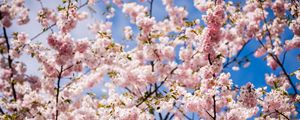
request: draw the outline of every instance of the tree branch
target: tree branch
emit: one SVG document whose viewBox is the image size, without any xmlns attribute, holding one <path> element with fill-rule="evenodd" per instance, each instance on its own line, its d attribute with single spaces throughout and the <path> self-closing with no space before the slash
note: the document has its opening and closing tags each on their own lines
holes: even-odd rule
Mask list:
<svg viewBox="0 0 300 120">
<path fill-rule="evenodd" d="M 282 63 L 284 66 L 286 55 L 288 51 L 285 51 L 283 57 Z"/>
<path fill-rule="evenodd" d="M 163 120 L 167 120 L 170 114 L 170 112 L 168 112 Z"/>
<path fill-rule="evenodd" d="M 171 115 L 169 119 L 169 120 L 173 120 L 172 119 L 175 115 L 175 113 Z"/>
<path fill-rule="evenodd" d="M 290 120 L 287 116 L 275 109 L 275 112 L 281 115 L 287 119 L 288 120 Z"/>
<path fill-rule="evenodd" d="M 293 84 L 291 79 L 289 75 L 285 69 L 283 65 L 280 61 L 277 56 L 271 53 L 268 53 L 272 58 L 280 67 L 284 73 L 284 74 L 288 79 L 288 80 L 292 87 L 295 93 L 295 95 L 298 94 L 297 90 L 294 84 Z M 267 52 L 267 49 L 263 43 L 262 43 L 260 39 L 257 38 L 259 42 L 265 49 Z"/>
<path fill-rule="evenodd" d="M 162 86 L 169 76 L 169 75 L 173 74 L 173 72 L 179 67 L 175 67 L 175 68 L 171 70 L 170 74 L 166 76 L 164 80 L 162 81 L 160 85 L 156 87 L 152 92 L 151 90 L 149 94 L 148 94 L 143 98 L 142 98 L 141 102 L 140 102 L 135 106 L 137 107 L 141 105 L 143 103 L 151 96 L 155 93 L 157 93 L 155 92 L 159 90 L 158 89 Z"/>
<path fill-rule="evenodd" d="M 7 28 L 3 27 L 4 36 L 6 41 L 6 45 L 8 54 L 8 59 L 7 57 L 8 63 L 8 65 L 11 71 L 10 76 L 10 81 L 12 92 L 13 97 L 15 101 L 17 100 L 17 96 L 15 88 L 15 82 L 16 81 L 12 80 L 13 74 L 13 69 L 12 64 L 13 60 L 10 55 L 10 47 L 9 40 L 7 34 L 6 29 Z"/>
<path fill-rule="evenodd" d="M 162 114 L 160 112 L 159 115 L 160 120 L 163 120 Z"/>
<path fill-rule="evenodd" d="M 208 55 L 208 60 L 210 65 L 212 65 L 211 55 L 209 53 Z"/>
<path fill-rule="evenodd" d="M 224 63 L 223 68 L 227 67 L 227 66 L 236 61 L 239 56 L 246 46 L 251 40 L 248 40 L 242 47 L 238 52 L 236 56 L 230 61 L 228 61 L 225 65 Z"/>
<path fill-rule="evenodd" d="M 214 102 L 213 106 L 214 112 L 214 118 L 212 119 L 216 120 L 217 119 L 216 112 L 216 105 L 215 94 L 213 97 L 213 102 Z"/>
<path fill-rule="evenodd" d="M 152 16 L 152 12 L 153 4 L 154 0 L 150 0 L 150 8 L 149 13 L 151 19 Z"/>
<path fill-rule="evenodd" d="M 56 112 L 55 119 L 58 120 L 59 112 L 58 108 L 59 104 L 59 97 L 60 87 L 60 83 L 62 75 L 63 70 L 63 66 L 61 66 L 61 68 L 59 72 L 58 76 L 57 80 L 58 79 L 57 83 L 56 96 Z"/>
<path fill-rule="evenodd" d="M 208 115 L 213 119 L 215 118 L 206 110 L 205 110 Z"/>
<path fill-rule="evenodd" d="M 192 120 L 192 118 L 191 118 L 185 114 L 182 110 L 178 109 L 181 107 L 179 107 L 175 105 L 174 104 L 175 108 L 176 108 L 180 111 L 185 118 L 189 120 Z"/>
<path fill-rule="evenodd" d="M 0 112 L 3 116 L 5 114 L 2 108 L 0 106 Z"/>
<path fill-rule="evenodd" d="M 260 6 L 262 11 L 263 17 L 263 19 L 267 33 L 268 33 L 268 38 L 270 39 L 270 43 L 272 47 L 273 48 L 274 48 L 274 44 L 273 46 L 272 41 L 271 33 L 268 27 L 267 21 L 265 15 L 263 6 L 262 2 L 264 1 L 260 0 L 259 0 L 260 2 Z"/>
</svg>

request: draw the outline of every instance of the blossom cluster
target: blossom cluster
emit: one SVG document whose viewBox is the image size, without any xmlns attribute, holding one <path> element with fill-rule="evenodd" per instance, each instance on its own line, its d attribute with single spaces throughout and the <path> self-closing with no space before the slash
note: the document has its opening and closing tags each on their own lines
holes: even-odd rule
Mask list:
<svg viewBox="0 0 300 120">
<path fill-rule="evenodd" d="M 300 80 L 300 70 L 290 70 L 284 66 L 287 52 L 300 48 L 300 5 L 299 1 L 271 0 L 249 0 L 242 4 L 229 1 L 217 0 L 194 0 L 194 7 L 203 15 L 193 20 L 188 19 L 189 12 L 185 7 L 175 4 L 173 0 L 161 0 L 167 15 L 165 19 L 159 20 L 152 14 L 153 4 L 157 0 L 141 0 L 137 2 L 128 2 L 121 0 L 102 0 L 101 4 L 106 4 L 107 13 L 104 13 L 106 20 L 100 20 L 85 26 L 93 36 L 87 36 L 83 38 L 77 38 L 72 34 L 73 30 L 79 27 L 78 23 L 91 17 L 89 13 L 78 9 L 84 7 L 93 8 L 100 1 L 92 0 L 82 3 L 77 0 L 61 0 L 61 4 L 55 10 L 44 6 L 36 13 L 36 19 L 43 29 L 41 33 L 47 36 L 45 42 L 34 42 L 35 37 L 31 39 L 26 31 L 22 32 L 7 32 L 15 21 L 20 25 L 29 23 L 29 9 L 24 0 L 1 1 L 0 8 L 0 18 L 3 34 L 0 38 L 0 119 L 22 119 L 29 120 L 64 119 L 87 120 L 110 119 L 132 120 L 141 119 L 193 119 L 190 114 L 196 115 L 199 119 L 237 120 L 255 118 L 259 120 L 268 119 L 296 119 L 300 100 L 298 83 L 294 83 L 294 77 Z M 234 70 L 239 70 L 240 66 L 246 67 L 250 66 L 249 56 L 239 57 L 241 53 L 249 42 L 256 42 L 258 46 L 250 55 L 264 59 L 271 72 L 265 74 L 264 80 L 268 86 L 258 87 L 253 83 L 249 82 L 242 86 L 236 86 L 236 80 L 231 78 L 230 66 Z M 114 40 L 112 28 L 114 23 L 111 19 L 114 15 L 115 10 L 121 10 L 131 23 L 122 29 L 125 40 Z M 28 62 L 19 58 L 30 55 L 33 60 L 31 64 L 35 63 L 38 68 L 37 75 L 27 74 L 32 69 L 27 67 Z M 291 40 L 283 40 L 281 36 L 288 30 L 294 35 Z M 134 42 L 135 46 L 127 50 L 124 42 Z M 103 92 L 99 95 L 92 92 L 86 92 L 92 89 Z M 269 16 L 273 16 L 275 18 L 270 21 Z M 47 2 L 41 0 L 35 2 Z"/>
</svg>

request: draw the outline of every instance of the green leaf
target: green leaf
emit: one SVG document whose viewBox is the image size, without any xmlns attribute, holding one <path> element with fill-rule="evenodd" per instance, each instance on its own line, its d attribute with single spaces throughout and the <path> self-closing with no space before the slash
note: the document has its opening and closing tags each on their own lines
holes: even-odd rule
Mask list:
<svg viewBox="0 0 300 120">
<path fill-rule="evenodd" d="M 183 35 L 184 36 L 180 36 L 179 39 L 180 40 L 187 40 L 189 38 L 187 36 Z"/>
<path fill-rule="evenodd" d="M 87 93 L 87 94 L 92 97 L 96 97 L 96 94 L 91 92 Z"/>
<path fill-rule="evenodd" d="M 65 9 L 65 7 L 63 7 L 60 5 L 57 7 L 58 11 L 61 11 Z"/>
<path fill-rule="evenodd" d="M 129 60 L 132 60 L 132 57 L 129 55 L 128 55 L 125 57 Z"/>
<path fill-rule="evenodd" d="M 69 103 L 69 104 L 73 102 L 71 101 L 73 100 L 68 99 L 64 100 L 64 102 Z"/>
<path fill-rule="evenodd" d="M 97 107 L 100 108 L 104 108 L 106 106 L 103 104 L 99 103 Z"/>
<path fill-rule="evenodd" d="M 155 109 L 152 107 L 149 108 L 149 113 L 154 115 L 154 113 Z"/>
<path fill-rule="evenodd" d="M 107 12 L 108 11 L 112 8 L 112 4 L 108 4 L 106 7 Z"/>
<path fill-rule="evenodd" d="M 110 78 L 114 78 L 119 74 L 115 71 L 109 71 L 108 74 Z"/>
<path fill-rule="evenodd" d="M 5 116 L 4 114 L 4 120 L 16 120 L 17 118 L 17 114 L 13 113 L 15 114 L 10 115 L 6 114 Z"/>
<path fill-rule="evenodd" d="M 32 59 L 35 55 L 35 53 L 31 53 L 31 54 Z"/>
</svg>

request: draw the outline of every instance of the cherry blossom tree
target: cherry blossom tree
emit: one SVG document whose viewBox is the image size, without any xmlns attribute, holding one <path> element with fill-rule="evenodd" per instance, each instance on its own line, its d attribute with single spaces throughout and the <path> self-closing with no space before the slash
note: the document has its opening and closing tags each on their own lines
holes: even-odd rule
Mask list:
<svg viewBox="0 0 300 120">
<path fill-rule="evenodd" d="M 44 120 L 48 119 L 63 120 L 104 120 L 109 119 L 134 120 L 159 119 L 163 120 L 196 119 L 231 120 L 255 119 L 259 120 L 268 119 L 298 119 L 300 96 L 298 83 L 296 79 L 300 80 L 300 69 L 291 69 L 285 66 L 285 61 L 287 52 L 300 48 L 300 5 L 299 0 L 249 0 L 241 2 L 235 2 L 219 0 L 193 0 L 194 7 L 203 14 L 196 19 L 188 19 L 188 12 L 185 7 L 174 4 L 174 0 L 162 0 L 164 8 L 168 15 L 164 20 L 157 20 L 153 14 L 153 3 L 160 0 L 141 0 L 132 2 L 127 0 L 60 0 L 55 9 L 48 8 L 47 4 L 52 1 L 42 0 L 32 0 L 42 8 L 38 11 L 30 11 L 31 6 L 25 4 L 26 0 L 1 0 L 0 5 L 0 18 L 2 31 L 0 37 L 0 51 L 1 55 L 0 64 L 0 109 L 1 119 L 8 120 Z M 268 67 L 275 70 L 265 74 L 266 87 L 256 87 L 254 83 L 248 83 L 242 86 L 235 85 L 238 80 L 231 79 L 231 72 L 226 68 L 231 68 L 236 71 L 243 67 L 248 67 L 251 62 L 247 57 L 254 56 L 258 59 L 264 59 Z M 126 15 L 131 25 L 122 28 L 124 39 L 119 41 L 134 43 L 131 48 L 115 40 L 112 33 L 112 20 L 117 9 Z M 94 35 L 92 37 L 78 38 L 71 33 L 83 20 L 91 18 L 92 13 L 98 4 L 106 6 L 103 13 L 104 19 L 99 19 L 85 26 L 91 31 L 82 31 L 83 36 L 88 32 Z M 37 21 L 43 29 L 38 33 L 30 36 L 27 31 L 19 32 L 10 31 L 12 25 L 23 26 L 32 21 Z M 241 52 L 246 48 L 250 41 L 258 43 L 257 49 L 245 56 L 241 56 Z M 100 96 L 92 92 L 84 92 L 91 88 L 106 90 L 107 94 Z M 38 69 L 37 74 L 33 75 L 27 72 L 34 68 L 27 67 L 28 64 L 35 64 Z M 288 40 L 281 38 L 285 31 L 289 31 L 293 34 L 293 38 Z M 22 56 L 30 56 L 34 61 L 21 60 Z M 47 35 L 46 39 L 37 41 L 41 35 Z M 35 12 L 34 16 L 30 15 L 28 11 Z M 87 7 L 91 11 L 81 11 Z M 275 14 L 270 18 L 270 13 Z M 294 55 L 292 59 L 298 59 Z M 103 84 L 100 88 L 97 84 Z"/>
</svg>

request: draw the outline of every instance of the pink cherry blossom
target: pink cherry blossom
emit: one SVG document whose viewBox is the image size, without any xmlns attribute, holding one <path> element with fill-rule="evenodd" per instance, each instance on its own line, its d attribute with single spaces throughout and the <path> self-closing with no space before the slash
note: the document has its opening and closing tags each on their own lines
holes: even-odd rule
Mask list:
<svg viewBox="0 0 300 120">
<path fill-rule="evenodd" d="M 244 119 L 297 119 L 297 110 L 299 99 L 299 82 L 293 79 L 300 79 L 300 73 L 297 64 L 290 62 L 297 58 L 295 54 L 300 46 L 299 10 L 296 1 L 273 0 L 255 1 L 246 1 L 241 4 L 236 1 L 210 0 L 177 1 L 173 0 L 139 0 L 135 1 L 117 0 L 105 0 L 101 1 L 91 0 L 84 1 L 70 0 L 63 0 L 53 6 L 41 0 L 30 2 L 23 0 L 1 1 L 0 8 L 0 22 L 2 29 L 0 40 L 0 91 L 1 96 L 0 105 L 0 119 L 7 119 L 44 120 L 48 119 L 87 120 L 111 119 L 124 120 L 137 120 L 172 119 L 178 120 L 187 119 L 239 120 Z M 265 76 L 253 76 L 253 67 L 261 72 L 265 72 Z M 239 85 L 250 78 L 254 80 L 243 85 Z M 243 76 L 237 77 L 240 71 L 244 71 Z M 265 70 L 265 66 L 272 68 Z M 194 2 L 187 5 L 186 2 Z M 294 67 L 289 67 L 291 63 Z"/>
</svg>

